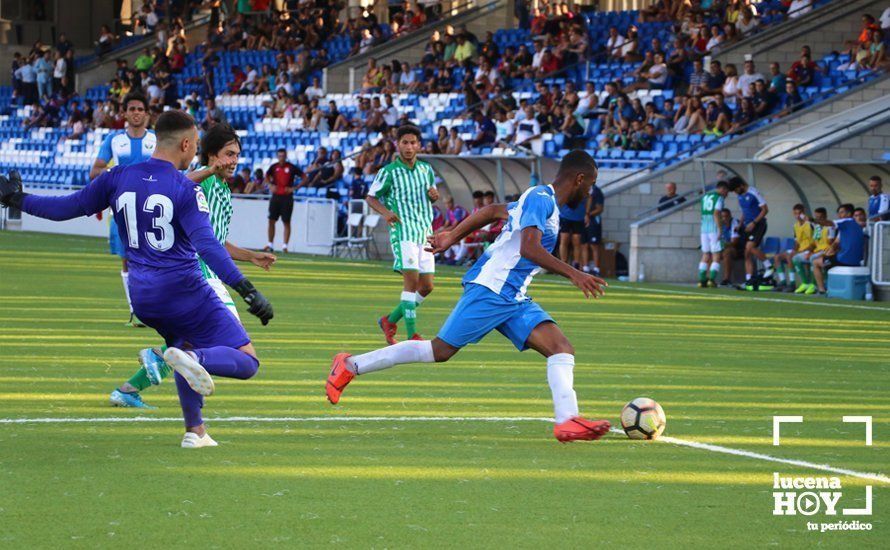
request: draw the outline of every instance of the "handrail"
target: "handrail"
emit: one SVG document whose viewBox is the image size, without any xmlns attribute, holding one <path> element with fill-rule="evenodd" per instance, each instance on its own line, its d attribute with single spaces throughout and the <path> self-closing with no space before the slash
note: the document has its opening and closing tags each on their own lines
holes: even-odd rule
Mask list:
<svg viewBox="0 0 890 550">
<path fill-rule="evenodd" d="M 879 112 L 877 113 L 870 113 L 859 118 L 847 124 L 840 128 L 832 128 L 829 133 L 823 133 L 804 142 L 792 144 L 789 148 L 772 155 L 764 160 L 775 160 L 779 157 L 791 153 L 791 151 L 798 150 L 808 145 L 830 137 L 830 142 L 836 142 L 837 140 L 849 136 L 833 136 L 839 132 L 849 131 L 852 127 L 862 124 L 860 123 L 883 113 Z M 884 111 L 884 117 L 865 125 L 860 131 L 865 131 L 878 125 L 885 123 L 890 117 L 890 112 Z M 862 133 L 858 130 L 857 133 Z"/>
<path fill-rule="evenodd" d="M 684 199 L 682 202 L 674 204 L 664 209 L 660 210 L 663 206 L 661 203 L 638 212 L 633 215 L 634 219 L 638 219 L 654 212 L 663 212 L 667 213 L 687 207 L 690 204 L 694 204 L 694 201 L 688 200 L 695 195 L 703 195 L 707 192 L 715 188 L 715 185 L 707 185 L 702 188 L 696 188 L 681 194 L 676 195 L 675 199 L 680 198 Z"/>
</svg>

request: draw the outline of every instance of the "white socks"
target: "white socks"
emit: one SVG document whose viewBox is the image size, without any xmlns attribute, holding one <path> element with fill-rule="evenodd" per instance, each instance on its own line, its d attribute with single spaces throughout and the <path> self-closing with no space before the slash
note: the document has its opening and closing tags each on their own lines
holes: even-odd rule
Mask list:
<svg viewBox="0 0 890 550">
<path fill-rule="evenodd" d="M 718 262 L 712 262 L 710 265 L 710 272 L 712 279 L 712 280 L 716 280 L 716 277 L 720 269 L 720 263 Z"/>
<path fill-rule="evenodd" d="M 400 300 L 404 302 L 416 302 L 417 293 L 415 292 L 402 291 L 400 296 Z"/>
<path fill-rule="evenodd" d="M 121 276 L 129 308 L 130 313 L 133 314 L 133 309 L 131 301 L 128 283 L 128 272 L 121 271 Z"/>
<path fill-rule="evenodd" d="M 364 374 L 389 368 L 399 364 L 414 363 L 430 363 L 435 362 L 431 340 L 407 340 L 400 343 L 360 355 L 351 357 L 346 363 L 355 374 Z"/>
<path fill-rule="evenodd" d="M 552 355 L 547 358 L 547 376 L 553 399 L 555 420 L 557 424 L 564 422 L 574 417 L 579 416 L 579 412 L 576 395 L 573 389 L 573 380 L 574 356 L 566 353 Z"/>
<path fill-rule="evenodd" d="M 416 295 L 414 299 L 417 306 L 418 306 L 425 300 L 425 296 L 422 295 L 418 293 L 415 293 Z"/>
</svg>

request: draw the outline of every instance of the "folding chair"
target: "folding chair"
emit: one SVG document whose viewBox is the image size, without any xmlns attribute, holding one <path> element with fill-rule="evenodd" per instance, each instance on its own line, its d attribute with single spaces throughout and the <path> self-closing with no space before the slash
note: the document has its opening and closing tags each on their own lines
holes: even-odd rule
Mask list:
<svg viewBox="0 0 890 550">
<path fill-rule="evenodd" d="M 350 213 L 347 218 L 347 233 L 345 237 L 337 237 L 333 239 L 333 244 L 331 250 L 331 257 L 342 257 L 341 253 L 345 250 L 347 254 L 349 253 L 350 243 L 356 234 L 361 228 L 363 215 L 362 213 Z"/>
</svg>

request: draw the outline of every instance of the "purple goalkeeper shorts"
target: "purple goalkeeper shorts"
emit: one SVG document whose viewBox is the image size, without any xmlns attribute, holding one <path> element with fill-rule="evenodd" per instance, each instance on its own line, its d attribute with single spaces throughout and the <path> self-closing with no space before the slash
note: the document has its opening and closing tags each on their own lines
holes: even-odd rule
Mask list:
<svg viewBox="0 0 890 550">
<path fill-rule="evenodd" d="M 179 271 L 159 271 L 135 266 L 130 268 L 129 282 L 131 298 L 134 312 L 142 322 L 154 329 L 164 338 L 166 344 L 171 347 L 204 348 L 219 346 L 239 348 L 251 342 L 242 324 L 227 308 L 201 274 L 196 263 L 195 270 Z"/>
</svg>

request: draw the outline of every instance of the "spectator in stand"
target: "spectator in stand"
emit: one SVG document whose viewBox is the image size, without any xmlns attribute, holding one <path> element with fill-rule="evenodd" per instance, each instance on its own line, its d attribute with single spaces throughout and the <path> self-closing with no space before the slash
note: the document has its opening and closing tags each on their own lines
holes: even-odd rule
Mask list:
<svg viewBox="0 0 890 550">
<path fill-rule="evenodd" d="M 362 93 L 377 93 L 383 84 L 383 75 L 381 69 L 377 66 L 377 62 L 375 58 L 368 58 L 368 67 L 362 82 Z"/>
<path fill-rule="evenodd" d="M 803 99 L 799 92 L 796 84 L 793 81 L 789 80 L 785 83 L 785 93 L 781 101 L 782 108 L 777 115 L 780 117 L 786 116 L 802 108 L 803 104 Z"/>
<path fill-rule="evenodd" d="M 869 192 L 868 205 L 868 221 L 872 222 L 885 221 L 890 221 L 890 195 L 883 192 L 882 185 L 882 180 L 880 176 L 875 175 L 870 178 L 868 185 Z"/>
<path fill-rule="evenodd" d="M 32 64 L 33 60 L 29 58 L 23 58 L 23 60 L 18 68 L 15 70 L 14 75 L 19 81 L 20 92 L 24 105 L 33 105 L 39 103 L 39 95 L 37 81 L 37 74 Z"/>
<path fill-rule="evenodd" d="M 537 153 L 544 147 L 539 138 L 542 134 L 541 126 L 535 115 L 532 105 L 527 103 L 523 110 L 521 118 L 516 118 L 516 130 L 514 140 L 515 146 L 530 148 Z"/>
<path fill-rule="evenodd" d="M 606 41 L 605 50 L 605 57 L 610 60 L 618 61 L 622 61 L 624 56 L 623 49 L 626 41 L 615 26 L 609 28 L 609 36 Z"/>
<path fill-rule="evenodd" d="M 732 113 L 726 105 L 722 94 L 719 93 L 713 96 L 713 101 L 709 102 L 706 112 L 706 119 L 707 127 L 703 133 L 713 135 L 719 137 L 728 132 L 731 126 Z"/>
<path fill-rule="evenodd" d="M 770 64 L 770 78 L 768 88 L 771 93 L 776 94 L 781 94 L 785 89 L 785 84 L 787 77 L 781 72 L 779 63 L 774 62 Z"/>
<path fill-rule="evenodd" d="M 294 184 L 295 178 L 303 176 L 302 170 L 288 161 L 287 151 L 282 148 L 277 151 L 278 162 L 272 165 L 265 174 L 264 180 L 265 184 L 272 188 L 272 197 L 269 203 L 268 228 L 268 242 L 264 250 L 268 252 L 273 251 L 277 221 L 281 219 L 284 229 L 282 253 L 287 253 L 291 231 L 290 223 L 293 209 L 293 193 L 295 188 Z"/>
<path fill-rule="evenodd" d="M 52 94 L 52 84 L 53 64 L 51 58 L 51 51 L 48 50 L 36 56 L 33 66 L 36 77 L 39 98 L 43 101 L 47 101 Z"/>
<path fill-rule="evenodd" d="M 760 22 L 756 16 L 755 16 L 751 7 L 747 7 L 742 10 L 741 15 L 736 24 L 736 28 L 739 34 L 743 36 L 750 34 L 758 27 Z"/>
<path fill-rule="evenodd" d="M 243 167 L 238 173 L 234 174 L 228 182 L 230 190 L 234 194 L 247 194 L 251 183 L 251 172 L 249 167 Z"/>
<path fill-rule="evenodd" d="M 663 54 L 657 52 L 653 57 L 653 63 L 649 69 L 640 73 L 641 80 L 628 86 L 624 91 L 629 92 L 641 89 L 664 89 L 668 76 L 668 70 L 664 60 Z"/>
<path fill-rule="evenodd" d="M 72 43 L 64 32 L 60 32 L 58 36 L 58 40 L 56 43 L 55 48 L 60 55 L 64 58 L 68 51 L 73 51 L 74 47 Z"/>
<path fill-rule="evenodd" d="M 461 206 L 455 204 L 453 197 L 447 197 L 445 200 L 446 207 L 445 218 L 445 224 L 441 230 L 448 231 L 453 230 L 456 226 L 468 216 L 467 210 Z"/>
<path fill-rule="evenodd" d="M 752 94 L 751 101 L 756 117 L 761 118 L 768 116 L 771 112 L 775 104 L 776 100 L 775 96 L 769 92 L 764 81 L 763 80 L 759 80 L 754 83 L 754 93 Z"/>
<path fill-rule="evenodd" d="M 726 81 L 726 75 L 723 70 L 721 64 L 718 60 L 712 60 L 709 65 L 709 70 L 706 77 L 705 82 L 701 89 L 702 95 L 707 96 L 722 95 L 723 87 Z"/>
<path fill-rule="evenodd" d="M 497 130 L 493 122 L 480 110 L 474 111 L 473 118 L 475 127 L 474 132 L 474 138 L 467 143 L 470 148 L 475 148 L 488 146 L 494 143 L 497 135 Z"/>
<path fill-rule="evenodd" d="M 702 60 L 696 58 L 693 62 L 693 69 L 687 80 L 688 85 L 687 92 L 688 95 L 701 96 L 707 88 L 708 82 L 708 75 L 704 72 Z"/>
<path fill-rule="evenodd" d="M 740 87 L 739 78 L 735 64 L 727 64 L 725 68 L 725 76 L 726 76 L 722 91 L 725 101 L 730 108 L 735 108 L 739 95 Z"/>
<path fill-rule="evenodd" d="M 880 26 L 876 22 L 873 16 L 869 14 L 863 14 L 861 18 L 862 25 L 858 36 L 856 40 L 849 40 L 844 43 L 847 48 L 846 52 L 853 61 L 859 61 L 858 57 L 860 52 L 864 50 L 867 52 L 872 39 L 871 32 L 875 30 L 880 30 Z M 843 67 L 838 69 L 845 70 Z"/>
<path fill-rule="evenodd" d="M 862 228 L 853 218 L 854 208 L 852 204 L 841 204 L 837 210 L 838 219 L 834 221 L 826 220 L 818 223 L 824 227 L 830 227 L 834 228 L 836 236 L 825 255 L 813 260 L 813 272 L 819 294 L 825 294 L 825 272 L 836 266 L 853 267 L 861 266 L 864 256 L 865 235 Z"/>
<path fill-rule="evenodd" d="M 67 63 L 62 53 L 56 50 L 53 63 L 52 77 L 52 93 L 57 94 L 67 87 Z"/>
<path fill-rule="evenodd" d="M 728 133 L 732 134 L 736 134 L 744 132 L 748 125 L 756 120 L 756 112 L 755 114 L 753 103 L 751 99 L 742 99 L 734 114 L 732 123 Z"/>
<path fill-rule="evenodd" d="M 677 185 L 673 182 L 669 182 L 665 184 L 665 195 L 659 199 L 657 211 L 660 212 L 667 210 L 673 207 L 686 202 L 686 198 L 678 195 L 677 192 Z"/>
<path fill-rule="evenodd" d="M 312 176 L 307 178 L 306 186 L 317 188 L 325 188 L 334 186 L 342 177 L 344 173 L 344 167 L 342 163 L 342 154 L 339 149 L 334 149 L 330 155 L 330 160 L 319 163 L 316 160 L 316 170 Z"/>
<path fill-rule="evenodd" d="M 95 46 L 95 52 L 98 57 L 102 57 L 113 49 L 113 45 L 115 37 L 107 25 L 101 25 L 100 32 L 98 37 L 94 44 Z"/>
<path fill-rule="evenodd" d="M 799 60 L 792 64 L 788 74 L 788 78 L 795 82 L 798 87 L 808 86 L 812 85 L 815 74 L 819 69 L 817 65 L 811 60 L 809 53 L 803 53 Z"/>
<path fill-rule="evenodd" d="M 457 43 L 454 54 L 454 61 L 459 65 L 463 66 L 468 69 L 471 69 L 473 64 L 473 60 L 478 57 L 476 45 L 470 40 L 468 38 L 466 34 L 462 33 L 457 36 Z"/>
<path fill-rule="evenodd" d="M 460 136 L 456 126 L 450 129 L 449 133 L 449 137 L 447 150 L 447 154 L 452 155 L 459 155 L 466 152 L 466 145 Z"/>
<path fill-rule="evenodd" d="M 883 39 L 884 33 L 880 30 L 873 30 L 871 33 L 871 41 L 868 50 L 868 56 L 863 59 L 860 63 L 861 69 L 868 69 L 877 70 L 881 69 L 887 60 L 886 53 L 886 46 Z"/>
<path fill-rule="evenodd" d="M 767 80 L 764 76 L 756 71 L 754 60 L 746 60 L 744 66 L 744 74 L 741 75 L 738 80 L 738 90 L 740 98 L 750 98 L 753 94 L 753 89 L 751 85 L 758 80 Z"/>
</svg>

